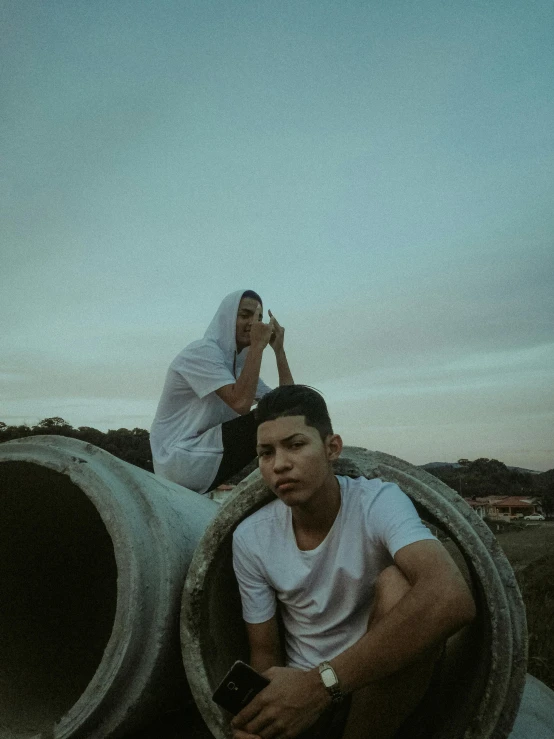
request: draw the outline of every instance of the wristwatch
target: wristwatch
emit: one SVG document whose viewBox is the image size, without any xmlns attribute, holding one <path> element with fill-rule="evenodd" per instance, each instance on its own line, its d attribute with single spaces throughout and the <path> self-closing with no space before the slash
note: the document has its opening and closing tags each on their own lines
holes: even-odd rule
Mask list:
<svg viewBox="0 0 554 739">
<path fill-rule="evenodd" d="M 335 671 L 328 661 L 323 661 L 318 667 L 320 676 L 324 685 L 330 696 L 333 703 L 340 703 L 345 697 L 345 693 L 341 690 L 339 681 Z"/>
</svg>

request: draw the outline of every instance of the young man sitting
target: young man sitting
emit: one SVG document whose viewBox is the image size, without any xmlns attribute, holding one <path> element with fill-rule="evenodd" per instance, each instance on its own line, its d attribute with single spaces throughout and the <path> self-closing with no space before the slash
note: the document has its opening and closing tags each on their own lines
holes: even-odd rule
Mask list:
<svg viewBox="0 0 554 739">
<path fill-rule="evenodd" d="M 333 472 L 332 463 L 342 452 L 342 438 L 333 432 L 325 402 L 319 393 L 305 386 L 293 385 L 274 389 L 260 401 L 257 411 L 257 448 L 261 475 L 278 498 L 244 520 L 236 529 L 233 540 L 233 562 L 239 586 L 250 647 L 252 666 L 272 681 L 232 721 L 235 739 L 323 737 L 342 710 L 345 717 L 344 739 L 391 739 L 425 694 L 437 656 L 446 638 L 474 619 L 475 607 L 468 587 L 449 554 L 421 522 L 413 504 L 397 485 L 376 479 L 338 477 Z M 277 615 L 278 603 L 285 633 L 285 655 L 281 651 Z"/>
<path fill-rule="evenodd" d="M 211 491 L 255 458 L 256 424 L 251 408 L 254 402 L 271 389 L 260 378 L 261 356 L 268 345 L 274 349 L 280 385 L 293 382 L 284 348 L 284 329 L 271 313 L 268 323 L 262 323 L 262 300 L 255 291 L 242 290 L 226 295 L 201 340 L 192 342 L 175 357 L 169 368 L 150 434 L 154 473 L 202 494 Z"/>
</svg>

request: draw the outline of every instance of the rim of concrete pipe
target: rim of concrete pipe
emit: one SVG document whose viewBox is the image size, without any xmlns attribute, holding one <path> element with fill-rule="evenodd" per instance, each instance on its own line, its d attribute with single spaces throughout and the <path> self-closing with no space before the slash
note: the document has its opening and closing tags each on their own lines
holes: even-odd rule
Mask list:
<svg viewBox="0 0 554 739">
<path fill-rule="evenodd" d="M 525 609 L 513 570 L 490 528 L 457 493 L 429 473 L 391 455 L 350 448 L 351 455 L 359 461 L 358 468 L 371 475 L 397 482 L 435 523 L 449 534 L 470 566 L 479 577 L 480 593 L 487 610 L 491 626 L 491 667 L 479 711 L 465 735 L 466 739 L 486 737 L 503 738 L 509 735 L 515 719 L 525 684 L 528 645 Z M 372 457 L 374 462 L 366 466 Z"/>
<path fill-rule="evenodd" d="M 490 640 L 490 651 L 482 657 L 483 681 L 482 692 L 475 698 L 478 703 L 474 716 L 461 727 L 453 716 L 451 725 L 436 736 L 445 739 L 505 739 L 513 725 L 525 683 L 527 652 L 527 636 L 524 606 L 512 569 L 490 529 L 457 493 L 429 473 L 393 456 L 356 447 L 345 447 L 342 456 L 335 465 L 335 473 L 353 476 L 379 477 L 384 480 L 395 482 L 411 497 L 423 518 L 430 523 L 434 523 L 452 538 L 466 562 L 478 591 L 485 631 Z M 240 483 L 206 530 L 197 548 L 189 569 L 183 592 L 181 618 L 181 641 L 184 665 L 193 695 L 206 724 L 217 739 L 229 736 L 228 717 L 210 698 L 215 687 L 205 666 L 209 657 L 204 642 L 210 581 L 214 575 L 218 551 L 225 542 L 229 543 L 233 530 L 245 517 L 272 500 L 274 496 L 256 471 Z"/>
<path fill-rule="evenodd" d="M 203 499 L 190 491 L 162 480 L 119 459 L 99 448 L 76 439 L 50 435 L 16 440 L 0 444 L 0 462 L 36 465 L 64 476 L 92 503 L 112 542 L 116 573 L 115 611 L 109 638 L 87 685 L 76 701 L 50 726 L 41 728 L 38 734 L 13 731 L 17 739 L 47 735 L 57 739 L 72 737 L 103 737 L 119 735 L 121 726 L 134 727 L 143 716 L 143 704 L 147 704 L 159 686 L 154 684 L 154 675 L 163 683 L 162 673 L 168 666 L 168 649 L 163 634 L 177 631 L 175 620 L 178 615 L 180 592 L 185 571 L 182 566 L 176 575 L 176 565 L 168 555 L 175 522 L 170 508 L 165 519 L 157 513 L 145 492 L 152 484 L 163 503 L 164 493 L 189 498 L 202 509 L 205 520 L 202 531 L 218 509 L 217 504 Z M 4 719 L 0 737 L 11 737 Z M 195 542 L 186 542 L 191 558 Z M 178 649 L 178 642 L 169 645 Z M 145 575 L 154 572 L 155 577 Z"/>
</svg>

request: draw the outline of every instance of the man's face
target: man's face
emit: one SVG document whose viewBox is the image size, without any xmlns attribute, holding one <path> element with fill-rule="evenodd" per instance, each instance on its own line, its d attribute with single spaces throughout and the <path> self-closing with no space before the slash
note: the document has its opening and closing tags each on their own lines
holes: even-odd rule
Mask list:
<svg viewBox="0 0 554 739">
<path fill-rule="evenodd" d="M 330 435 L 324 443 L 317 429 L 307 425 L 304 416 L 289 416 L 261 423 L 257 431 L 257 450 L 259 458 L 259 466 L 263 479 L 277 496 L 288 506 L 304 505 L 312 500 L 313 496 L 328 480 L 329 476 L 333 474 L 329 461 L 333 457 L 332 440 L 340 437 Z"/>
<path fill-rule="evenodd" d="M 239 351 L 250 345 L 250 330 L 255 313 L 260 304 L 256 299 L 249 297 L 243 297 L 240 302 L 237 313 L 236 328 L 236 343 Z M 260 321 L 261 319 L 261 311 L 260 313 Z"/>
</svg>

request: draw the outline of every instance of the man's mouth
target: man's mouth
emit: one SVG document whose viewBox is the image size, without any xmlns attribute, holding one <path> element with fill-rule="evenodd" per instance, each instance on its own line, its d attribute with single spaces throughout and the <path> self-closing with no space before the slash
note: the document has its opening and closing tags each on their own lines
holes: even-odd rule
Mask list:
<svg viewBox="0 0 554 739">
<path fill-rule="evenodd" d="M 285 480 L 280 480 L 275 484 L 275 489 L 280 492 L 285 492 L 290 490 L 294 488 L 298 483 L 298 481 L 294 479 L 283 479 Z"/>
</svg>

